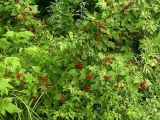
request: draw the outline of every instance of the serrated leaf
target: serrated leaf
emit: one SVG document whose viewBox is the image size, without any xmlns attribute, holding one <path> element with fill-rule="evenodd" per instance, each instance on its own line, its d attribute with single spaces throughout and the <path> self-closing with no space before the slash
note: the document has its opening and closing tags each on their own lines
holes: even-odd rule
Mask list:
<svg viewBox="0 0 160 120">
<path fill-rule="evenodd" d="M 15 33 L 12 31 L 8 31 L 4 36 L 8 38 L 11 38 L 15 36 Z"/>
<path fill-rule="evenodd" d="M 29 31 L 25 31 L 23 32 L 18 32 L 17 31 L 16 36 L 20 41 L 23 37 L 23 39 L 29 39 L 33 36 L 35 35 L 31 32 Z"/>
<path fill-rule="evenodd" d="M 6 66 L 7 70 L 9 70 L 13 72 L 15 72 L 16 69 L 21 67 L 20 60 L 19 62 L 19 58 L 15 57 L 7 57 L 4 61 L 4 62 Z"/>
<path fill-rule="evenodd" d="M 1 96 L 6 95 L 4 94 L 8 95 L 8 93 L 9 89 L 13 88 L 9 83 L 10 80 L 8 79 L 4 79 L 4 78 L 0 80 L 0 92 Z"/>
<path fill-rule="evenodd" d="M 56 93 L 56 95 L 54 97 L 55 100 L 60 100 L 61 96 L 61 94 L 60 93 Z"/>
<path fill-rule="evenodd" d="M 102 32 L 107 34 L 110 35 L 111 34 L 109 29 L 105 30 L 107 29 L 101 29 Z"/>
<path fill-rule="evenodd" d="M 77 71 L 74 69 L 70 69 L 72 70 L 69 70 L 68 74 L 72 76 L 76 76 L 77 75 Z"/>
<path fill-rule="evenodd" d="M 115 32 L 111 34 L 113 35 L 111 36 L 113 36 L 115 40 L 119 40 L 119 34 Z"/>
<path fill-rule="evenodd" d="M 41 69 L 39 66 L 32 66 L 32 69 L 35 71 L 33 72 L 40 73 Z"/>
<path fill-rule="evenodd" d="M 6 111 L 10 113 L 14 113 L 21 112 L 21 109 L 20 109 L 15 105 L 11 103 L 7 103 L 5 106 Z"/>
<path fill-rule="evenodd" d="M 35 14 L 38 13 L 39 13 L 38 10 L 38 5 L 30 5 L 31 10 L 32 9 Z"/>
<path fill-rule="evenodd" d="M 1 38 L 0 41 L 0 48 L 4 49 L 8 49 L 10 44 L 10 42 L 8 42 L 6 38 Z"/>
<path fill-rule="evenodd" d="M 82 70 L 81 70 L 79 79 L 83 80 L 84 79 L 86 78 L 86 70 L 84 69 Z"/>
<path fill-rule="evenodd" d="M 103 0 L 99 0 L 99 1 L 96 6 L 100 6 L 101 8 L 106 9 L 106 2 Z"/>
</svg>

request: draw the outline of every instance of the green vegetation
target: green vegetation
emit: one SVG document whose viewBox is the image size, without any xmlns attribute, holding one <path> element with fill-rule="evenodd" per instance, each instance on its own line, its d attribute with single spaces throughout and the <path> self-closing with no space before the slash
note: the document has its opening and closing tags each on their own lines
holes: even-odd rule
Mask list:
<svg viewBox="0 0 160 120">
<path fill-rule="evenodd" d="M 0 3 L 0 119 L 3 120 L 159 120 L 160 116 L 160 26 L 160 2 L 157 0 L 57 0 L 50 2 L 50 0 L 1 0 Z"/>
</svg>

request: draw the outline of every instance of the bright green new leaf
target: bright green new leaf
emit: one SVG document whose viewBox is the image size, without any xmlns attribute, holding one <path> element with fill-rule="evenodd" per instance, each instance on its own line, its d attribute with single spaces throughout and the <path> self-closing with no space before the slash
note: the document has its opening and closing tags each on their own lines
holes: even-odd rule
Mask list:
<svg viewBox="0 0 160 120">
<path fill-rule="evenodd" d="M 7 96 L 9 89 L 13 88 L 9 83 L 10 79 L 6 79 L 2 78 L 0 81 L 0 92 L 1 96 L 5 95 L 6 94 Z"/>
</svg>

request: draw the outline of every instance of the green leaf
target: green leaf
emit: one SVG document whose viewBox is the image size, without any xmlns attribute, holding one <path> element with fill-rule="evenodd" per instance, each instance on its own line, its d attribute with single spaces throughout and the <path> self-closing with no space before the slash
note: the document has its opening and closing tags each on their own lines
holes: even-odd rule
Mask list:
<svg viewBox="0 0 160 120">
<path fill-rule="evenodd" d="M 38 5 L 30 5 L 30 7 L 33 11 L 35 14 L 39 13 L 38 9 Z"/>
<path fill-rule="evenodd" d="M 7 103 L 5 106 L 6 111 L 10 113 L 14 113 L 21 112 L 21 109 L 20 109 L 15 105 L 11 103 Z"/>
<path fill-rule="evenodd" d="M 20 41 L 22 37 L 24 39 L 29 39 L 33 36 L 35 35 L 31 32 L 29 31 L 25 31 L 23 32 L 18 32 L 17 31 L 16 36 Z"/>
<path fill-rule="evenodd" d="M 9 31 L 5 34 L 3 35 L 8 38 L 13 38 L 15 35 L 16 34 L 12 31 Z"/>
<path fill-rule="evenodd" d="M 41 69 L 39 66 L 32 66 L 32 68 L 36 73 L 40 73 Z"/>
<path fill-rule="evenodd" d="M 68 74 L 74 76 L 76 76 L 78 74 L 76 70 L 74 69 L 70 69 L 72 70 L 69 70 Z"/>
<path fill-rule="evenodd" d="M 100 6 L 101 8 L 106 9 L 106 2 L 103 0 L 99 0 L 99 1 L 96 6 Z"/>
<path fill-rule="evenodd" d="M 107 29 L 101 29 L 102 32 L 108 34 L 106 35 L 110 35 L 111 34 L 109 29 L 105 30 Z"/>
<path fill-rule="evenodd" d="M 15 105 L 10 102 L 12 102 L 12 98 L 8 97 L 4 98 L 0 98 L 0 104 L 1 102 L 0 109 L 0 113 L 4 115 L 5 115 L 6 111 L 10 113 L 21 112 L 21 109 L 20 109 Z"/>
<path fill-rule="evenodd" d="M 82 69 L 80 73 L 81 73 L 80 77 L 78 78 L 82 80 L 86 78 L 86 70 L 84 69 Z"/>
<path fill-rule="evenodd" d="M 8 95 L 8 93 L 9 89 L 13 88 L 9 83 L 10 79 L 6 79 L 2 78 L 0 81 L 0 92 L 1 96 L 6 95 L 4 94 Z"/>
<path fill-rule="evenodd" d="M 1 38 L 0 41 L 0 48 L 4 49 L 8 49 L 10 46 L 10 42 L 8 42 L 6 38 Z"/>
<path fill-rule="evenodd" d="M 7 70 L 9 70 L 13 72 L 15 72 L 16 69 L 21 67 L 20 60 L 19 62 L 19 58 L 15 57 L 7 57 L 4 61 L 4 62 L 6 66 Z"/>
<path fill-rule="evenodd" d="M 56 93 L 56 95 L 54 97 L 55 100 L 60 100 L 61 96 L 61 94 L 60 93 Z"/>
<path fill-rule="evenodd" d="M 112 33 L 112 36 L 116 39 L 114 40 L 119 40 L 119 34 L 117 32 L 113 32 L 115 33 Z"/>
</svg>

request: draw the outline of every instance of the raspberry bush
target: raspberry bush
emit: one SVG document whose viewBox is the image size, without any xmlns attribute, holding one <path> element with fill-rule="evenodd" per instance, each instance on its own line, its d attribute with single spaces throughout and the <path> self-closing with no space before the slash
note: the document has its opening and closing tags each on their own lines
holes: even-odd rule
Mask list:
<svg viewBox="0 0 160 120">
<path fill-rule="evenodd" d="M 2 0 L 0 3 L 0 82 L 0 118 L 6 120 L 10 119 L 17 120 L 33 119 L 42 120 L 72 120 L 112 120 L 116 119 L 123 120 L 128 120 L 132 119 L 139 120 L 158 120 L 160 117 L 160 67 L 160 58 L 159 13 L 160 5 L 159 1 L 137 0 L 74 0 L 60 0 L 50 3 L 50 6 L 44 9 L 43 7 L 39 8 L 38 4 L 42 5 L 44 1 L 38 0 Z M 40 13 L 40 11 L 48 11 L 45 16 Z"/>
</svg>

